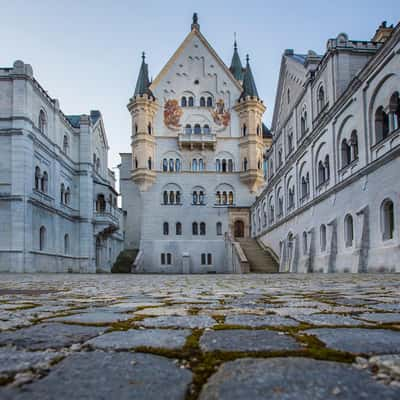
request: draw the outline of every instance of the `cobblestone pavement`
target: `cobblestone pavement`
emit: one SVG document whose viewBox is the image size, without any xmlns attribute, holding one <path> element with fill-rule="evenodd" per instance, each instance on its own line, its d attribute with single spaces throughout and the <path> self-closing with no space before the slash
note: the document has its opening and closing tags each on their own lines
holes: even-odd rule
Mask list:
<svg viewBox="0 0 400 400">
<path fill-rule="evenodd" d="M 207 275 L 203 276 L 117 275 L 23 275 L 1 274 L 0 279 L 0 399 L 58 400 L 69 399 L 230 399 L 324 400 L 371 399 L 400 399 L 400 275 Z"/>
</svg>

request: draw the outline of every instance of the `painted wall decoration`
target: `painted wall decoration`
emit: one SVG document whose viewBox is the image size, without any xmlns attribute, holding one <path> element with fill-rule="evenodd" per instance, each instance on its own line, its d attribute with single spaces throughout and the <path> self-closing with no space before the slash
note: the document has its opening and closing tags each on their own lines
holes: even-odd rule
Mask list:
<svg viewBox="0 0 400 400">
<path fill-rule="evenodd" d="M 211 113 L 213 117 L 214 121 L 217 125 L 222 125 L 225 127 L 229 126 L 231 116 L 229 112 L 230 111 L 225 110 L 225 106 L 224 101 L 223 99 L 219 99 L 216 104 L 215 108 Z"/>
<path fill-rule="evenodd" d="M 179 129 L 181 126 L 180 121 L 181 115 L 182 117 L 183 111 L 182 109 L 179 105 L 178 100 L 174 99 L 169 99 L 165 101 L 164 110 L 164 122 L 167 127 L 171 129 Z"/>
</svg>

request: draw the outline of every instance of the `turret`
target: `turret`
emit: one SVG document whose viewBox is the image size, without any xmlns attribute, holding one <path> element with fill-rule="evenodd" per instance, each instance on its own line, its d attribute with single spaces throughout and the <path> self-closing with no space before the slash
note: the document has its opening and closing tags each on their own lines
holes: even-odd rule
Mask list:
<svg viewBox="0 0 400 400">
<path fill-rule="evenodd" d="M 154 182 L 156 178 L 155 165 L 154 161 L 155 159 L 154 117 L 158 107 L 156 100 L 150 88 L 150 84 L 148 72 L 148 66 L 145 62 L 145 56 L 143 52 L 142 57 L 142 62 L 138 77 L 134 94 L 127 106 L 132 118 L 132 134 L 131 138 L 132 158 L 132 179 L 139 187 L 140 191 L 146 191 Z"/>
<path fill-rule="evenodd" d="M 238 114 L 240 119 L 241 133 L 240 146 L 241 168 L 240 178 L 249 188 L 252 192 L 257 191 L 264 182 L 263 173 L 263 160 L 264 146 L 262 117 L 266 109 L 262 101 L 259 97 L 249 62 L 249 58 L 247 55 L 246 60 L 246 66 L 243 77 L 243 90 L 237 103 L 234 108 Z"/>
<path fill-rule="evenodd" d="M 238 52 L 236 39 L 234 42 L 234 52 L 232 58 L 230 69 L 231 73 L 232 73 L 236 80 L 242 83 L 243 79 L 243 69 L 241 61 Z"/>
</svg>

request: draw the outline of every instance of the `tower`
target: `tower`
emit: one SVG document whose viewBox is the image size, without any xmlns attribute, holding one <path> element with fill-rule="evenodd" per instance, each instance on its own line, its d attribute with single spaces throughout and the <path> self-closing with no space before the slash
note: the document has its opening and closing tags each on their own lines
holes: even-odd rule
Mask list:
<svg viewBox="0 0 400 400">
<path fill-rule="evenodd" d="M 155 159 L 154 117 L 158 107 L 156 100 L 150 89 L 150 83 L 148 73 L 148 66 L 145 62 L 145 55 L 143 52 L 142 57 L 142 62 L 138 77 L 134 94 L 127 106 L 132 118 L 132 133 L 131 138 L 132 160 L 132 179 L 139 187 L 140 191 L 146 191 L 154 183 L 156 176 L 154 161 Z"/>
<path fill-rule="evenodd" d="M 239 115 L 240 121 L 241 136 L 240 141 L 240 150 L 241 170 L 240 177 L 241 181 L 247 185 L 252 193 L 255 191 L 264 183 L 263 170 L 263 153 L 264 147 L 262 121 L 262 117 L 266 109 L 258 94 L 249 62 L 249 58 L 247 55 L 246 60 L 246 67 L 243 74 L 243 91 L 237 103 L 234 108 Z"/>
</svg>

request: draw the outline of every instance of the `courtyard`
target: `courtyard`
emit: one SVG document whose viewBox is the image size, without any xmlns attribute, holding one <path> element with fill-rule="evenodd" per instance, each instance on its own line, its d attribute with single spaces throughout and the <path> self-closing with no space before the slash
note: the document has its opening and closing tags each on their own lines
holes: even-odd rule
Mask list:
<svg viewBox="0 0 400 400">
<path fill-rule="evenodd" d="M 0 399 L 7 399 L 197 399 L 400 399 L 400 275 L 317 275 L 146 275 L 78 275 L 46 274 L 24 275 L 2 274 L 0 284 Z"/>
</svg>

